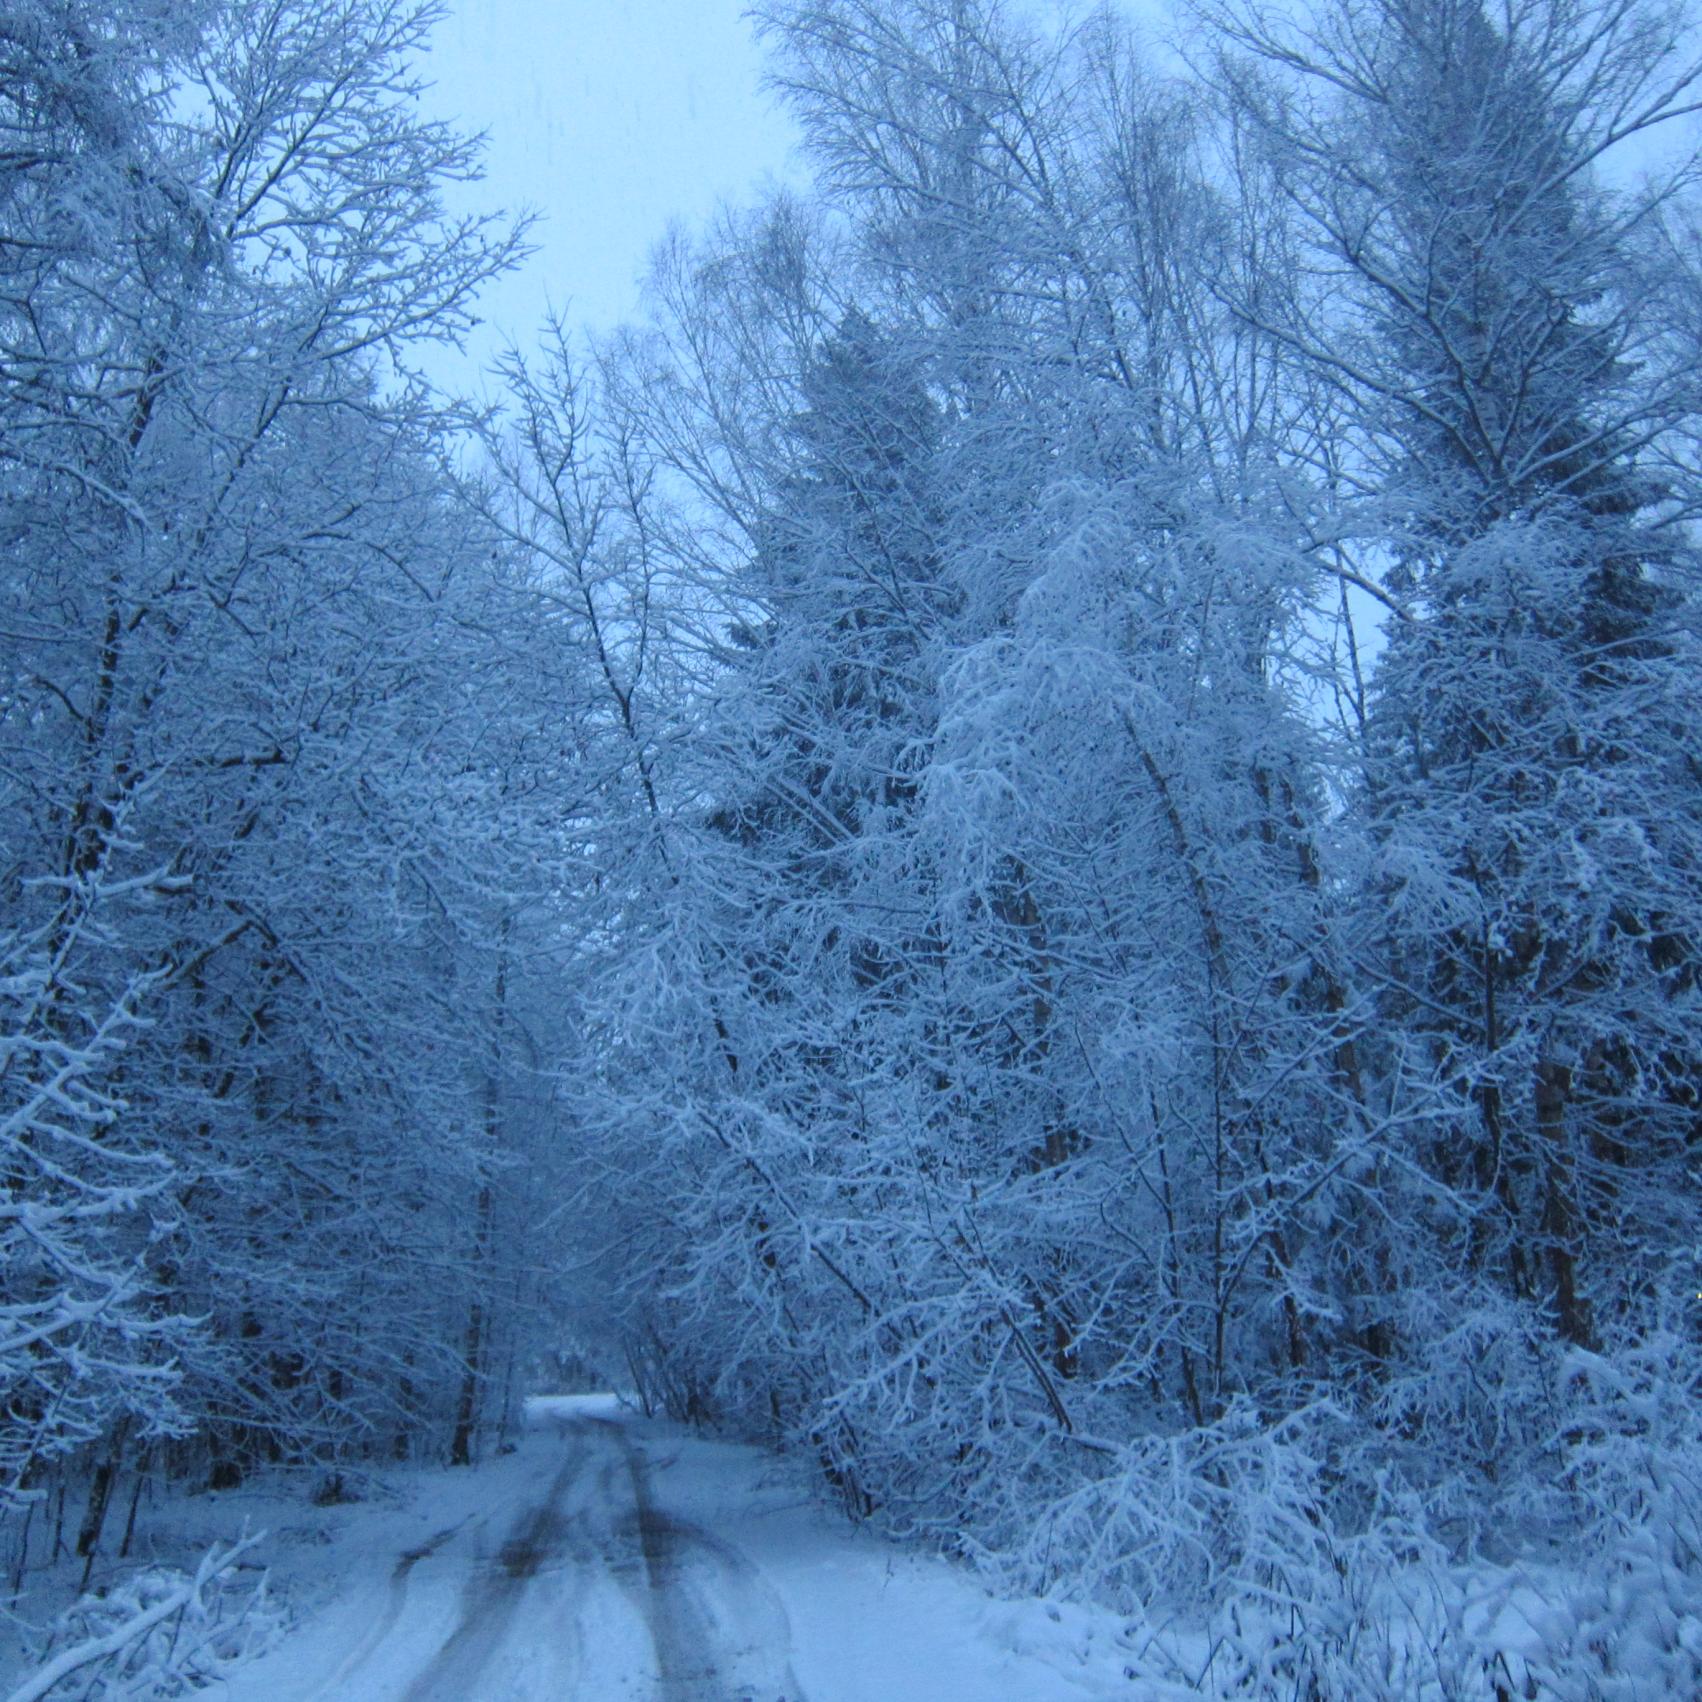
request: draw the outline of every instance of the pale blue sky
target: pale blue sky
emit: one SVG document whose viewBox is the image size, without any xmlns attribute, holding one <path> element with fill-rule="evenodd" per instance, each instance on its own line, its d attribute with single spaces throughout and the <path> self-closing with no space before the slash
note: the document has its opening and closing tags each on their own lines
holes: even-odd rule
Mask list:
<svg viewBox="0 0 1702 1702">
<path fill-rule="evenodd" d="M 789 158 L 796 135 L 789 119 L 760 88 L 760 57 L 740 11 L 747 0 L 457 0 L 423 69 L 435 86 L 425 102 L 433 114 L 488 133 L 487 180 L 472 196 L 482 206 L 530 204 L 546 217 L 534 235 L 540 251 L 522 271 L 490 288 L 484 303 L 491 326 L 474 351 L 474 371 L 508 335 L 529 345 L 549 301 L 572 320 L 604 329 L 638 312 L 638 281 L 649 252 L 673 217 L 698 222 L 723 198 L 745 199 L 767 179 L 786 180 L 800 169 Z"/>
<path fill-rule="evenodd" d="M 433 358 L 434 375 L 461 388 L 477 387 L 477 375 L 510 338 L 529 346 L 548 304 L 561 308 L 571 323 L 604 330 L 639 313 L 639 282 L 650 251 L 673 219 L 698 224 L 722 199 L 747 200 L 767 182 L 805 182 L 791 118 L 761 89 L 762 57 L 742 13 L 751 0 L 451 0 L 451 15 L 437 33 L 424 73 L 434 85 L 425 102 L 432 114 L 488 133 L 487 180 L 466 196 L 467 207 L 531 206 L 545 216 L 532 238 L 540 250 L 522 270 L 492 286 L 483 301 L 487 324 L 463 360 Z M 1083 11 L 1083 0 L 1015 0 L 1041 18 Z"/>
</svg>

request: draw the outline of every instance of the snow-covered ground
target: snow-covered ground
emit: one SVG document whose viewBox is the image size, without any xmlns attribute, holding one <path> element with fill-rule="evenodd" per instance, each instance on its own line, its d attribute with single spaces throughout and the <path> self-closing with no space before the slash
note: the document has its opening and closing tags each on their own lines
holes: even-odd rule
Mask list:
<svg viewBox="0 0 1702 1702">
<path fill-rule="evenodd" d="M 812 1502 L 800 1465 L 638 1417 L 609 1396 L 536 1399 L 520 1449 L 474 1471 L 420 1476 L 403 1506 L 306 1509 L 270 1543 L 278 1588 L 295 1603 L 300 1619 L 270 1653 L 206 1696 L 229 1702 L 618 1702 L 626 1698 L 680 1702 L 1064 1702 L 1133 1694 L 1117 1618 L 1044 1603 L 997 1603 L 963 1571 L 850 1528 Z"/>
</svg>

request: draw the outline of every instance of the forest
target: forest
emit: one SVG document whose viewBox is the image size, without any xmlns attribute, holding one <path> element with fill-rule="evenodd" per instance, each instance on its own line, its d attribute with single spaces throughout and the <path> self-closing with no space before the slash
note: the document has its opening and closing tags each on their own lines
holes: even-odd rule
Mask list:
<svg viewBox="0 0 1702 1702">
<path fill-rule="evenodd" d="M 1389 1625 L 1412 1619 L 1460 1696 L 1537 1696 L 1484 1676 L 1480 1588 L 1547 1590 L 1545 1697 L 1702 1694 L 1702 153 L 1702 43 L 1668 0 L 1192 0 L 1161 45 L 1111 5 L 1044 27 L 1014 0 L 763 0 L 754 21 L 807 147 L 813 182 L 661 237 L 640 324 L 598 339 L 557 321 L 502 359 L 494 404 L 444 394 L 427 357 L 476 323 L 480 288 L 525 255 L 527 221 L 476 211 L 479 141 L 422 114 L 435 0 L 0 0 L 0 1564 L 14 1593 L 34 1567 L 127 1548 L 144 1491 L 284 1474 L 324 1497 L 374 1461 L 472 1462 L 501 1441 L 530 1365 L 566 1329 L 657 1410 L 801 1453 L 849 1516 L 970 1560 L 1001 1587 L 1204 1617 L 1226 1648 L 1213 1694 L 1408 1697 Z"/>
</svg>

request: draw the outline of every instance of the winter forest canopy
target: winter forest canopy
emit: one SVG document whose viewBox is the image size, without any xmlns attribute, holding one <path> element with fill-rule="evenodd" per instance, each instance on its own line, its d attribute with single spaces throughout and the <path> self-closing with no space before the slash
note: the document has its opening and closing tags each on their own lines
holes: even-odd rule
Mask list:
<svg viewBox="0 0 1702 1702">
<path fill-rule="evenodd" d="M 1375 1631 L 1404 1579 L 1565 1549 L 1598 1577 L 1555 1657 L 1605 1694 L 1639 1623 L 1673 1695 L 1695 1693 L 1702 1572 L 1698 1198 L 1702 1175 L 1702 214 L 1691 112 L 1702 92 L 1690 17 L 1664 0 L 1195 0 L 1177 59 L 1148 52 L 1111 9 L 1045 33 L 1000 0 L 768 0 L 756 24 L 807 141 L 815 181 L 657 249 L 645 322 L 590 345 L 559 324 L 503 362 L 501 401 L 482 413 L 420 377 L 425 345 L 461 336 L 525 230 L 458 213 L 479 149 L 418 110 L 437 0 L 0 0 L 0 1534 L 14 1579 L 62 1536 L 85 1557 L 118 1547 L 144 1480 L 229 1485 L 258 1470 L 477 1454 L 501 1434 L 522 1366 L 564 1318 L 659 1407 L 806 1452 L 851 1513 L 977 1559 L 1008 1585 L 1228 1615 L 1250 1694 L 1374 1695 Z"/>
</svg>

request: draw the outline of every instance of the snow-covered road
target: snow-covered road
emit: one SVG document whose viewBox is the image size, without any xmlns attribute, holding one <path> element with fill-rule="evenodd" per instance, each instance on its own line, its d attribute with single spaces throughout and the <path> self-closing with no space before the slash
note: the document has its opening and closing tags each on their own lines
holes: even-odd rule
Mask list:
<svg viewBox="0 0 1702 1702">
<path fill-rule="evenodd" d="M 323 1556 L 327 1599 L 271 1653 L 214 1694 L 229 1702 L 862 1702 L 1058 1702 L 1125 1694 L 1112 1620 L 1033 1605 L 996 1604 L 955 1568 L 898 1550 L 837 1524 L 801 1498 L 795 1478 L 756 1450 L 712 1442 L 639 1420 L 610 1400 L 573 1398 L 533 1402 L 531 1429 L 518 1452 L 474 1473 L 444 1474 L 407 1514 L 348 1519 Z"/>
</svg>

